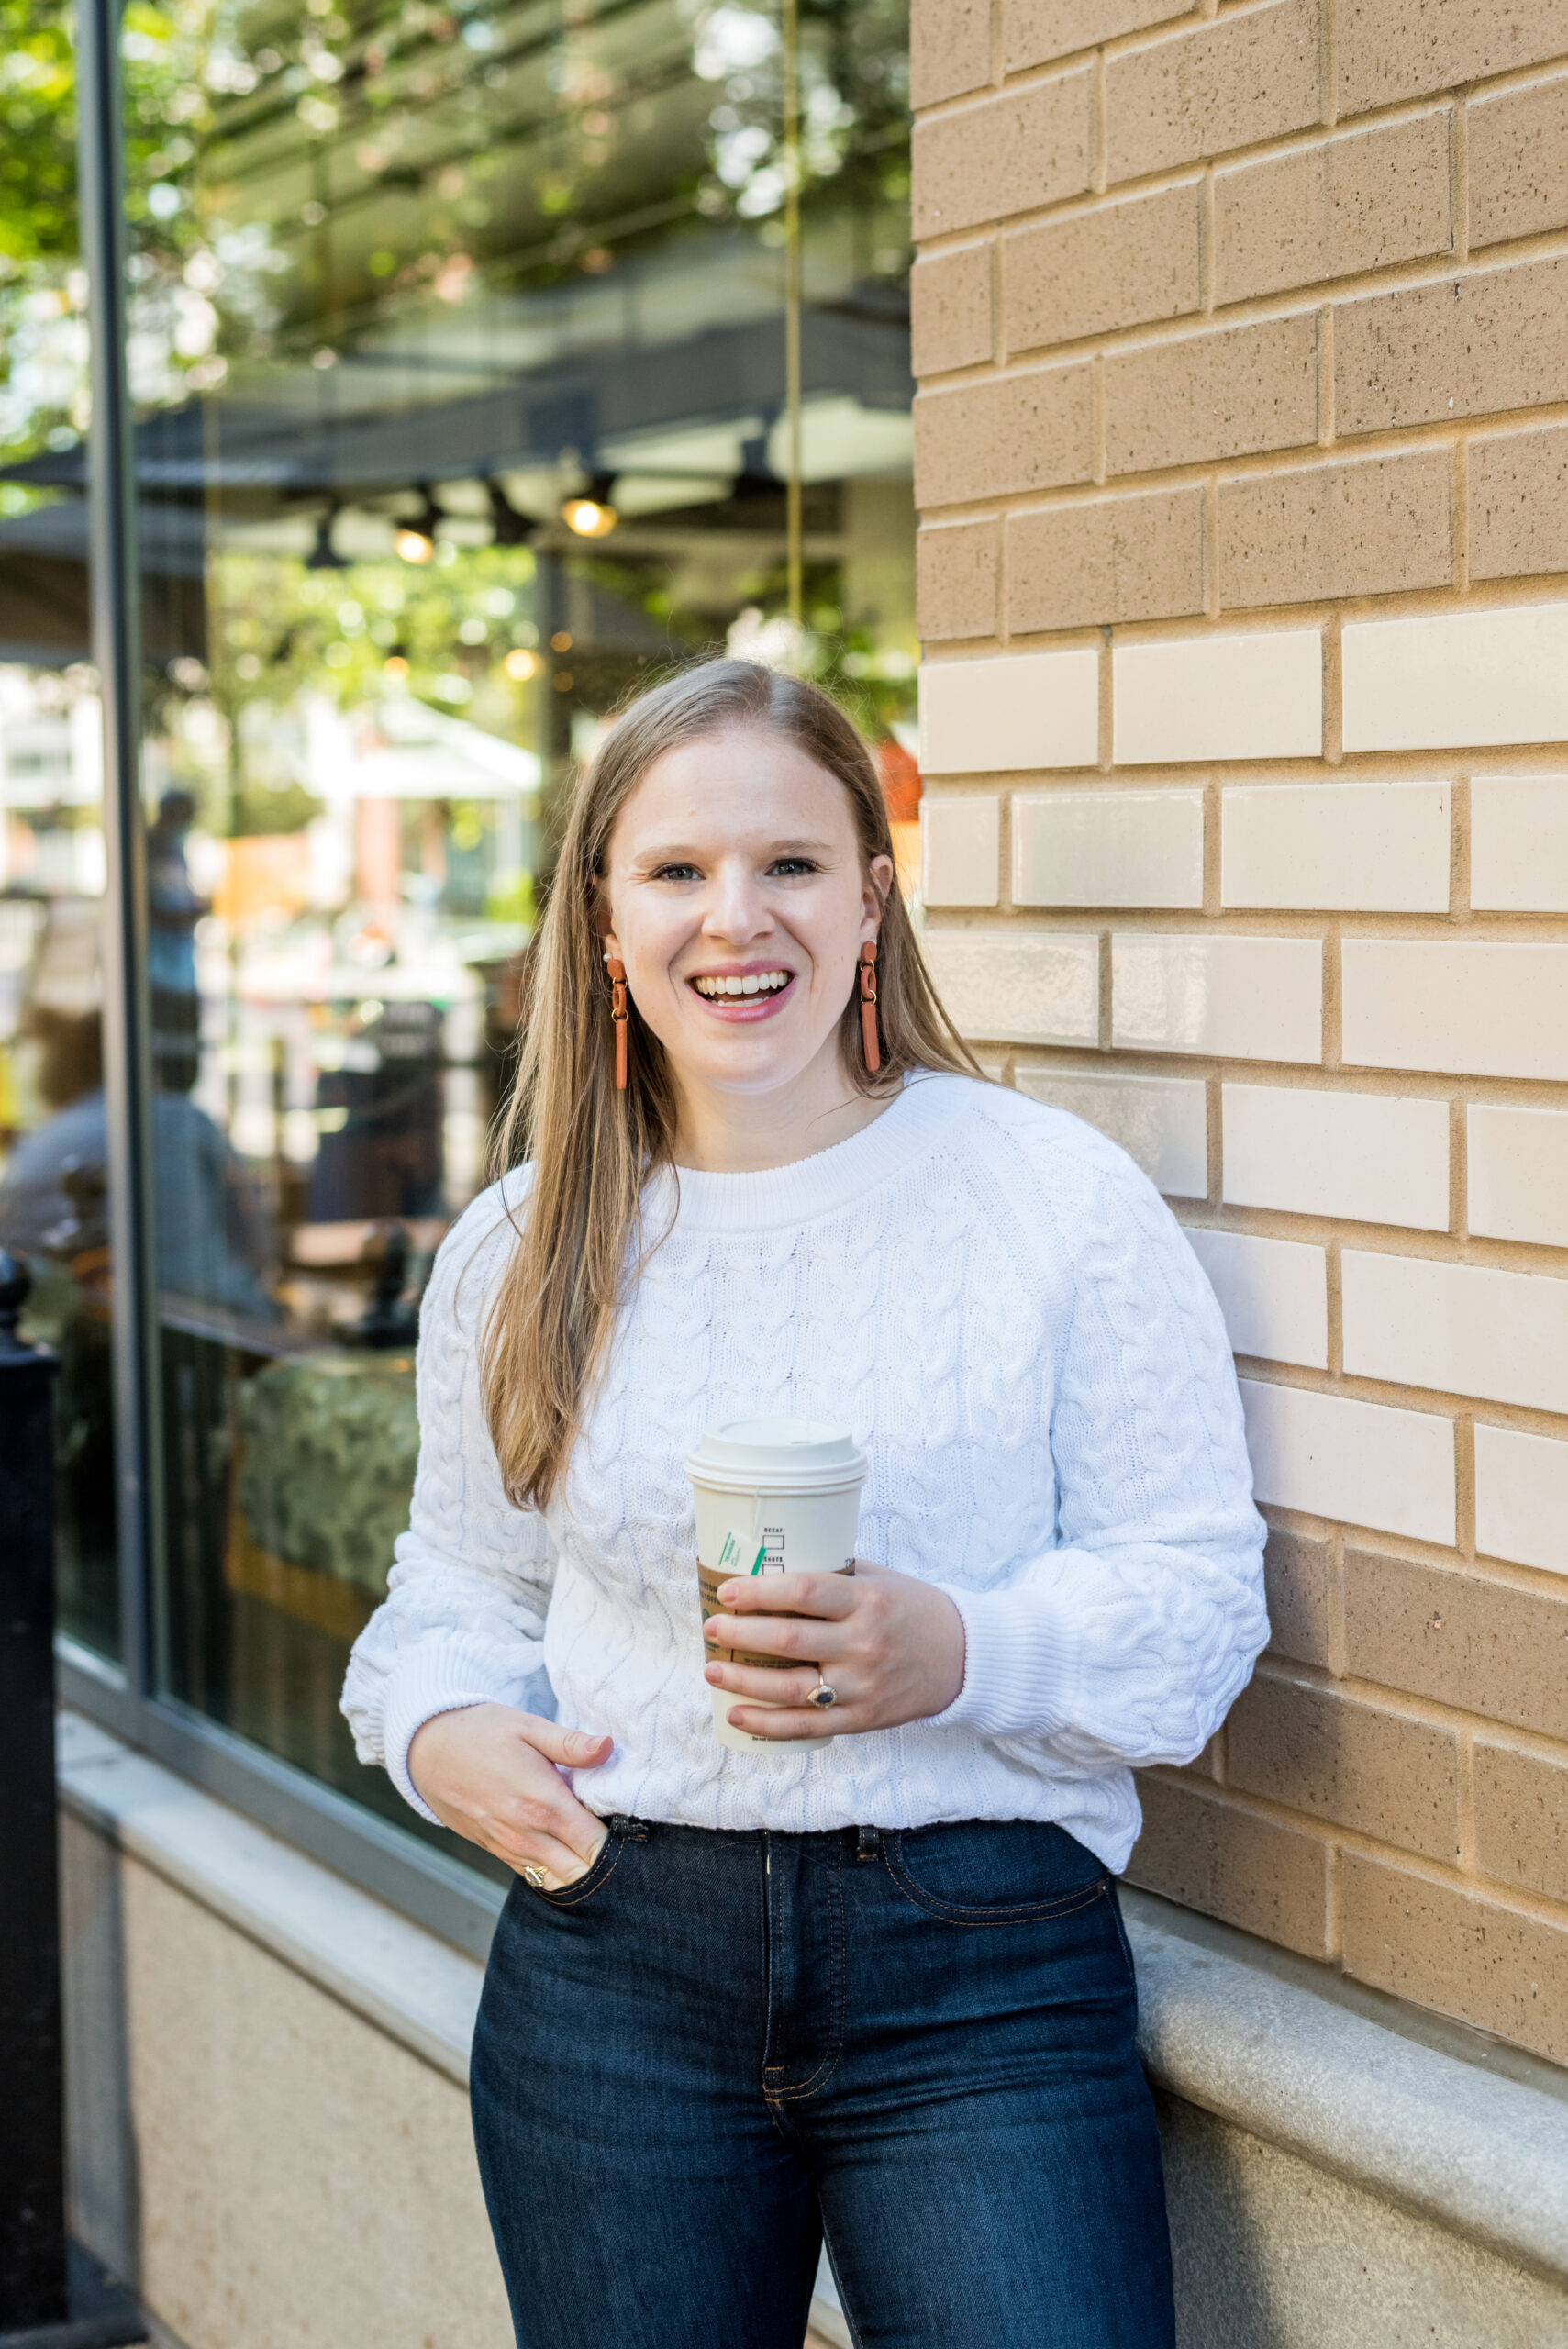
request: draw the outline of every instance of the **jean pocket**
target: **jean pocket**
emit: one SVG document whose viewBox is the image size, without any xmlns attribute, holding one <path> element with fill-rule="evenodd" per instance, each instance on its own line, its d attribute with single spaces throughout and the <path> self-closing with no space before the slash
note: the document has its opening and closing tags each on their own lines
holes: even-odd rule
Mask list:
<svg viewBox="0 0 1568 2349">
<path fill-rule="evenodd" d="M 966 1822 L 882 1834 L 884 1863 L 900 1892 L 925 1913 L 957 1925 L 970 1927 L 1029 1923 L 1069 1915 L 1106 1898 L 1110 1880 L 1100 1863 L 1063 1830 L 1042 1822 Z"/>
<path fill-rule="evenodd" d="M 582 1875 L 553 1888 L 527 1886 L 533 1897 L 550 1907 L 565 1909 L 579 1907 L 602 1887 L 615 1869 L 626 1841 L 612 1822 L 606 1822 L 606 1833 L 593 1860 Z"/>
</svg>

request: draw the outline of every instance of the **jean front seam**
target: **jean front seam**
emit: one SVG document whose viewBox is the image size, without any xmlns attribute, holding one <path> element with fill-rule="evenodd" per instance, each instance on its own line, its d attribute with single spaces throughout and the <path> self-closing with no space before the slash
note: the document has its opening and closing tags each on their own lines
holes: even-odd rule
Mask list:
<svg viewBox="0 0 1568 2349">
<path fill-rule="evenodd" d="M 830 1874 L 829 1963 L 830 1983 L 827 2049 L 816 2070 L 806 2080 L 790 2087 L 764 2088 L 769 2101 L 776 2106 L 801 2100 L 819 2091 L 836 2069 L 841 2057 L 847 2002 L 847 1943 L 845 1928 L 841 1854 L 833 1850 L 828 1856 Z M 773 2071 L 783 2071 L 784 2065 L 772 2066 Z"/>
</svg>

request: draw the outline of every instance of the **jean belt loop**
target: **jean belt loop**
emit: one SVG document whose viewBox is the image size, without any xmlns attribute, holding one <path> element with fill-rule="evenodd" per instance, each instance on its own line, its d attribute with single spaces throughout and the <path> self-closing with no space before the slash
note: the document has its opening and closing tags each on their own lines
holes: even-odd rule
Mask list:
<svg viewBox="0 0 1568 2349">
<path fill-rule="evenodd" d="M 877 1859 L 880 1849 L 880 1831 L 875 1826 L 861 1825 L 858 1830 L 857 1859 L 862 1861 Z"/>
</svg>

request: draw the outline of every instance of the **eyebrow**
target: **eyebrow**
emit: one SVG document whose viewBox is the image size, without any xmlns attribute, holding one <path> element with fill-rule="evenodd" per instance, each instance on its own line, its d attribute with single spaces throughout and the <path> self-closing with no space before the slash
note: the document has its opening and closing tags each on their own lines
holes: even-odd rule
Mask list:
<svg viewBox="0 0 1568 2349">
<path fill-rule="evenodd" d="M 639 852 L 633 861 L 639 866 L 669 862 L 700 862 L 709 852 L 688 843 L 676 842 L 647 848 Z M 773 842 L 762 852 L 767 859 L 805 854 L 825 857 L 835 853 L 834 844 L 819 840 L 802 837 Z"/>
</svg>

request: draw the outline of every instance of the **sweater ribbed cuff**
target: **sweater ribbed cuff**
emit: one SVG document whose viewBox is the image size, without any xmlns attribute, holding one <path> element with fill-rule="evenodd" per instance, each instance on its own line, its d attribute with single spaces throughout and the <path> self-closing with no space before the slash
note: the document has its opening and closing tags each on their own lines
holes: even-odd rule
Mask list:
<svg viewBox="0 0 1568 2349">
<path fill-rule="evenodd" d="M 1071 1720 L 1081 1677 L 1081 1644 L 1076 1630 L 1051 1592 L 1037 1586 L 982 1592 L 945 1584 L 940 1586 L 959 1609 L 965 1633 L 964 1677 L 959 1697 L 929 1724 L 939 1728 L 966 1728 L 989 1738 L 1050 1731 Z"/>
<path fill-rule="evenodd" d="M 488 1675 L 476 1662 L 469 1642 L 457 1649 L 438 1638 L 410 1647 L 400 1657 L 387 1685 L 383 1708 L 383 1740 L 385 1769 L 400 1793 L 417 1814 L 433 1824 L 442 1824 L 417 1791 L 408 1772 L 408 1752 L 416 1734 L 427 1720 L 445 1712 L 484 1703 L 517 1703 L 519 1675 L 515 1669 Z"/>
</svg>

